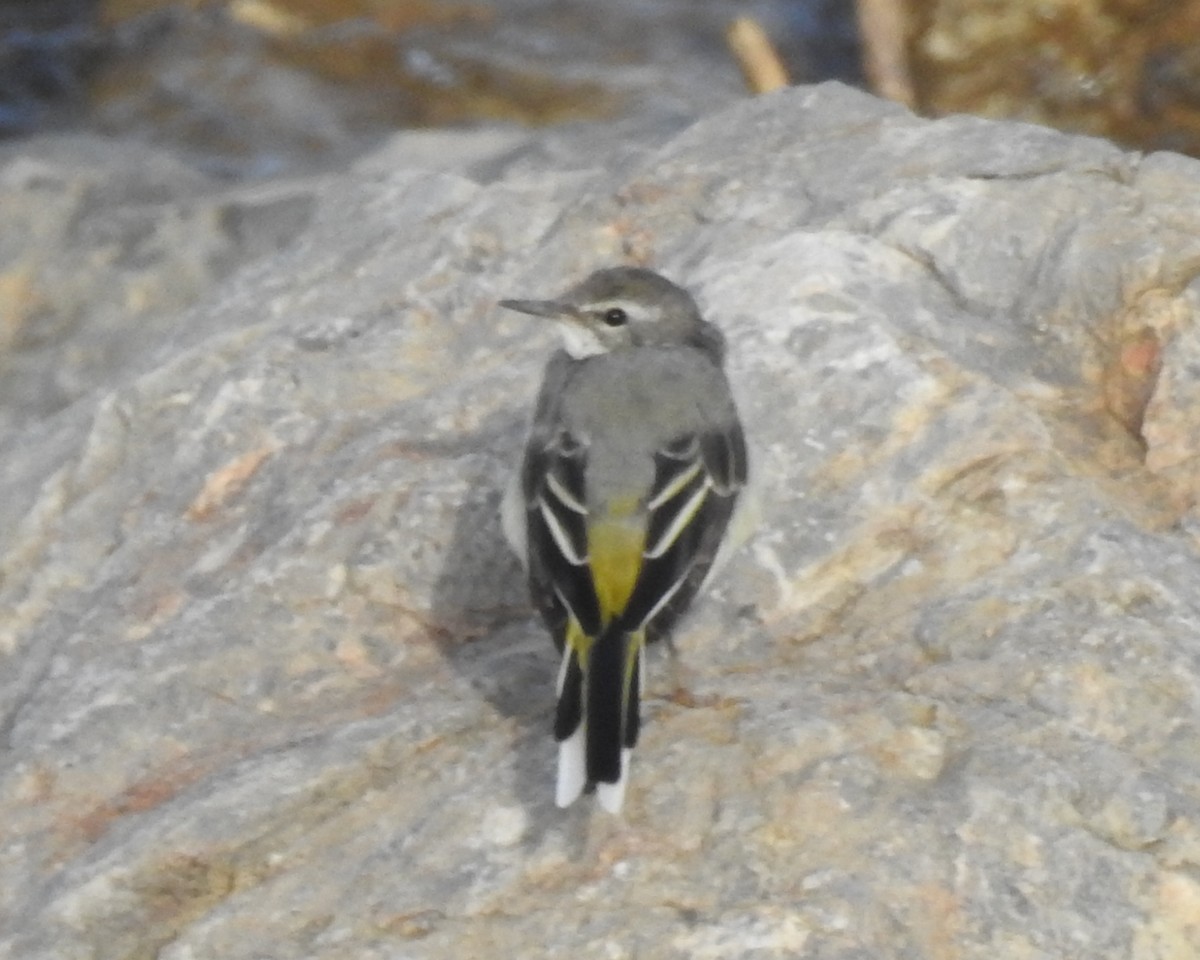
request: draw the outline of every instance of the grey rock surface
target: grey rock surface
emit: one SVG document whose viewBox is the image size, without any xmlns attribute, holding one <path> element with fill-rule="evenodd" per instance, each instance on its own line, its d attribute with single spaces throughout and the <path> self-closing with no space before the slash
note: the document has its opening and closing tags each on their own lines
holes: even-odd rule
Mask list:
<svg viewBox="0 0 1200 960">
<path fill-rule="evenodd" d="M 97 238 L 35 251 L 5 234 L 5 262 L 95 277 L 72 332 L 47 342 L 43 370 L 90 370 L 58 405 L 11 387 L 0 422 L 0 958 L 457 958 L 473 956 L 911 958 L 1194 958 L 1200 938 L 1200 567 L 1196 497 L 1200 164 L 1171 154 L 1145 156 L 1039 128 L 956 117 L 932 123 L 838 85 L 785 91 L 728 108 L 660 141 L 580 137 L 581 151 L 474 140 L 456 174 L 398 167 L 371 156 L 339 175 L 263 186 L 287 211 L 256 240 L 182 227 L 146 276 Z M 495 511 L 554 332 L 494 307 L 499 297 L 548 295 L 600 264 L 648 263 L 690 288 L 731 339 L 731 371 L 765 482 L 764 528 L 679 631 L 681 691 L 664 656 L 652 657 L 648 715 L 623 818 L 552 805 L 554 656 L 503 544 Z M 143 220 L 153 234 L 193 201 L 215 211 L 246 198 L 172 168 L 156 209 L 101 176 L 95 225 Z M 180 292 L 201 236 L 243 260 Z M 119 291 L 137 281 L 164 292 L 142 337 Z M 28 161 L 17 151 L 0 179 L 13 196 L 37 189 Z M 119 328 L 131 346 L 103 362 L 94 339 Z M 69 231 L 90 214 L 62 208 L 44 229 Z"/>
<path fill-rule="evenodd" d="M 0 151 L 0 394 L 0 431 L 44 418 L 109 380 L 120 381 L 128 368 L 163 345 L 178 342 L 181 311 L 209 293 L 214 284 L 245 263 L 287 244 L 306 225 L 312 206 L 311 191 L 303 181 L 228 189 L 166 154 L 142 145 L 82 136 L 60 136 L 9 144 Z"/>
</svg>

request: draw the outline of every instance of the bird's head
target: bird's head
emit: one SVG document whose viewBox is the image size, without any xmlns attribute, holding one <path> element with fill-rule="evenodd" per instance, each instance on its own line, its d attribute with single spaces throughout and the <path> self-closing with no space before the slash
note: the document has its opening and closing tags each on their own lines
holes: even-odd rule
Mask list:
<svg viewBox="0 0 1200 960">
<path fill-rule="evenodd" d="M 596 271 L 555 299 L 545 300 L 502 300 L 500 306 L 528 314 L 554 319 L 559 323 L 567 352 L 576 359 L 631 347 L 682 344 L 711 349 L 715 340 L 719 344 L 720 334 L 702 318 L 695 302 L 688 292 L 653 271 L 632 267 L 617 267 Z"/>
</svg>

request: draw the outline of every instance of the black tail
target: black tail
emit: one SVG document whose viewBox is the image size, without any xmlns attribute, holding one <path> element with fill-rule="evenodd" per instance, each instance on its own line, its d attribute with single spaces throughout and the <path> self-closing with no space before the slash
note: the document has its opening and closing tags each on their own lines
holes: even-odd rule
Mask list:
<svg viewBox="0 0 1200 960">
<path fill-rule="evenodd" d="M 588 781 L 594 783 L 617 783 L 621 778 L 621 751 L 623 747 L 632 748 L 636 743 L 640 727 L 639 678 L 640 662 L 637 639 L 614 624 L 608 627 L 594 643 L 589 655 L 586 673 L 586 763 Z"/>
</svg>

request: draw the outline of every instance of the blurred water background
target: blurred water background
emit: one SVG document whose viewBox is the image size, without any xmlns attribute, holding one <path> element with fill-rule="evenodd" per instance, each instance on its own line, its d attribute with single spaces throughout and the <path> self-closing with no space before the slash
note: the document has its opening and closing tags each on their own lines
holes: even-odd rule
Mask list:
<svg viewBox="0 0 1200 960">
<path fill-rule="evenodd" d="M 732 18 L 752 15 L 771 33 L 795 81 L 860 80 L 853 4 L 842 0 L 607 0 L 219 0 L 0 0 L 0 135 L 9 138 L 47 130 L 87 130 L 169 145 L 212 174 L 263 176 L 335 161 L 401 128 L 497 122 L 532 125 L 635 114 L 694 115 L 745 94 L 741 76 L 727 49 L 724 33 Z"/>
</svg>

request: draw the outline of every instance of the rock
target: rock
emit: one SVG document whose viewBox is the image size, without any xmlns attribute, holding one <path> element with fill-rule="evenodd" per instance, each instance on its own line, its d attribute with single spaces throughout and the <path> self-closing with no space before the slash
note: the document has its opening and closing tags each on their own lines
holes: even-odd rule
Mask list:
<svg viewBox="0 0 1200 960">
<path fill-rule="evenodd" d="M 1200 164 L 1171 154 L 1143 156 L 1035 127 L 958 117 L 932 122 L 834 84 L 786 91 L 718 112 L 667 138 L 544 150 L 499 142 L 452 175 L 365 161 L 339 175 L 258 186 L 272 197 L 307 197 L 304 217 L 286 203 L 241 268 L 203 284 L 126 363 L 107 366 L 60 411 L 19 403 L 0 432 L 0 706 L 6 759 L 0 770 L 0 958 L 605 956 L 1191 957 L 1200 938 L 1200 664 L 1194 413 Z M 587 803 L 555 809 L 550 719 L 556 659 L 503 544 L 495 511 L 553 333 L 494 306 L 499 297 L 548 295 L 599 264 L 645 261 L 689 287 L 730 337 L 732 375 L 766 484 L 765 527 L 679 631 L 681 696 L 666 657 L 651 657 L 648 718 L 622 820 Z M 109 292 L 139 273 L 116 257 L 94 282 Z M 243 189 L 198 183 L 204 203 L 218 209 Z M 180 241 L 149 276 L 164 286 L 190 241 Z M 88 259 L 86 246 L 43 254 L 65 272 Z M 100 190 L 116 218 L 141 201 Z M 103 294 L 78 329 L 114 312 Z M 91 353 L 67 335 L 51 354 Z"/>
<path fill-rule="evenodd" d="M 119 383 L 145 357 L 179 337 L 179 314 L 237 267 L 286 245 L 306 224 L 312 205 L 311 184 L 302 181 L 224 189 L 179 161 L 145 146 L 78 136 L 44 137 L 0 150 L 0 332 L 0 430 L 45 417 L 105 383 Z"/>
</svg>

